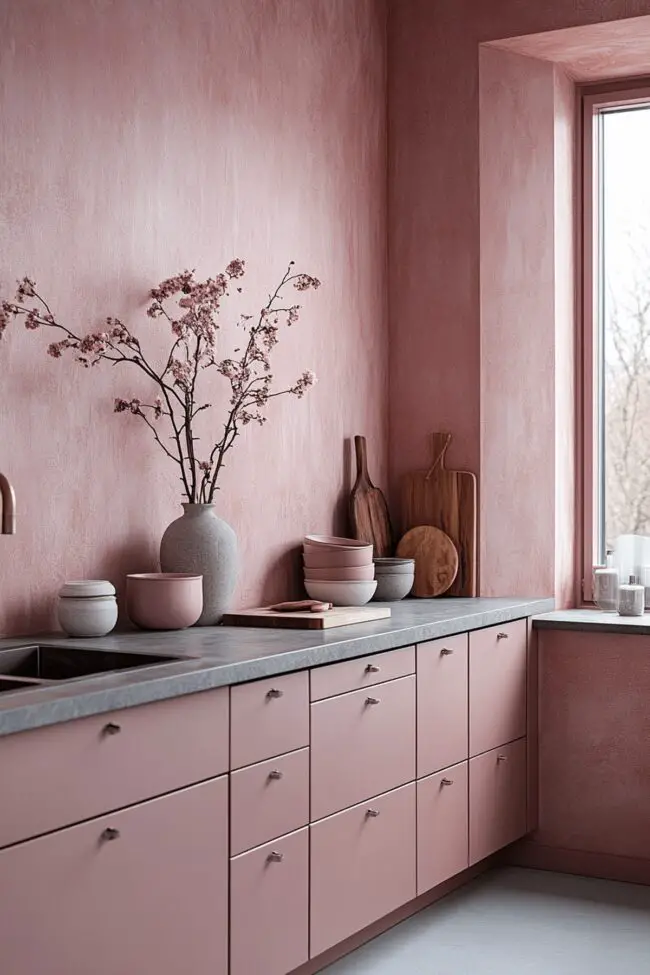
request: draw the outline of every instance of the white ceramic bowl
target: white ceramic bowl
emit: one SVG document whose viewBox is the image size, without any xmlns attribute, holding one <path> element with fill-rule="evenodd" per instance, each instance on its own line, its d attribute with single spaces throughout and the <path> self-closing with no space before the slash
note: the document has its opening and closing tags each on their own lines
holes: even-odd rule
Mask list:
<svg viewBox="0 0 650 975">
<path fill-rule="evenodd" d="M 126 585 L 127 612 L 131 621 L 142 629 L 163 630 L 172 630 L 181 629 L 194 625 L 200 617 L 203 607 L 203 576 L 175 573 L 127 574 Z"/>
<path fill-rule="evenodd" d="M 372 549 L 372 545 L 359 540 L 335 536 L 321 535 L 306 535 L 304 538 L 304 548 L 315 548 L 338 549 L 343 548 L 348 549 L 367 548 Z"/>
<path fill-rule="evenodd" d="M 310 567 L 304 570 L 311 580 L 316 581 L 372 581 L 374 578 L 374 567 L 370 563 L 369 565 L 355 566 Z"/>
<path fill-rule="evenodd" d="M 336 606 L 362 606 L 369 602 L 374 594 L 377 586 L 377 581 L 327 581 L 306 579 L 304 585 L 310 598 L 332 603 Z"/>
<path fill-rule="evenodd" d="M 325 548 L 313 549 L 305 549 L 303 558 L 306 569 L 352 566 L 372 566 L 372 546 L 368 546 L 368 551 L 364 548 L 350 549 L 335 549 L 329 550 Z"/>
</svg>

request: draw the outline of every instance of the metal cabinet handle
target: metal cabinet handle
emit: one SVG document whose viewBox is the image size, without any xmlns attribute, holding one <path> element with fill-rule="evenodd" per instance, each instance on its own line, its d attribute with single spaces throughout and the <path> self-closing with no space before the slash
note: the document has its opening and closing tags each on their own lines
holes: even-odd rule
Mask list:
<svg viewBox="0 0 650 975">
<path fill-rule="evenodd" d="M 119 829 L 111 827 L 106 827 L 103 831 L 101 835 L 101 839 L 106 841 L 110 841 L 118 839 L 120 837 L 120 833 Z"/>
<path fill-rule="evenodd" d="M 497 641 L 504 639 L 508 639 L 510 635 L 506 632 L 499 632 L 497 635 Z"/>
<path fill-rule="evenodd" d="M 369 663 L 366 667 L 365 670 L 366 673 L 376 673 L 380 672 L 380 667 L 377 665 Z"/>
<path fill-rule="evenodd" d="M 454 651 L 452 648 L 443 647 L 440 652 L 441 655 L 452 655 Z"/>
<path fill-rule="evenodd" d="M 121 732 L 121 726 L 114 722 L 108 722 L 103 729 L 103 734 L 108 735 L 115 735 Z"/>
<path fill-rule="evenodd" d="M 380 703 L 380 699 L 378 699 L 374 697 L 367 697 L 365 701 L 366 706 L 367 705 L 376 705 Z"/>
<path fill-rule="evenodd" d="M 504 754 L 499 754 L 497 757 L 497 763 L 504 763 L 508 761 L 508 756 Z"/>
<path fill-rule="evenodd" d="M 441 785 L 444 786 L 452 786 L 454 783 L 454 779 L 444 778 L 441 781 Z"/>
<path fill-rule="evenodd" d="M 379 816 L 381 811 L 373 808 L 369 808 L 366 812 L 366 817 L 371 818 L 375 818 Z"/>
<path fill-rule="evenodd" d="M 267 862 L 281 862 L 284 858 L 284 854 L 280 852 L 275 851 L 271 851 L 267 857 Z"/>
<path fill-rule="evenodd" d="M 284 693 L 282 690 L 275 688 L 271 688 L 267 693 L 267 698 L 272 699 L 276 699 L 282 697 Z"/>
<path fill-rule="evenodd" d="M 270 771 L 268 775 L 268 779 L 273 780 L 279 780 L 283 778 L 283 772 L 279 770 L 275 769 Z"/>
</svg>

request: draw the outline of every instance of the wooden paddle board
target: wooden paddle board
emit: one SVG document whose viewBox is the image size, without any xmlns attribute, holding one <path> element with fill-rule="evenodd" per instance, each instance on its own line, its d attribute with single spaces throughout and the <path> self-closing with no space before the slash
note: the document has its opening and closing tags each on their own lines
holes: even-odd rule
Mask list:
<svg viewBox="0 0 650 975">
<path fill-rule="evenodd" d="M 418 526 L 407 532 L 397 545 L 397 555 L 401 558 L 413 558 L 415 562 L 415 579 L 411 594 L 417 597 L 436 597 L 447 592 L 455 579 L 459 568 L 459 559 L 457 551 L 451 539 L 441 530 L 432 526 Z"/>
<path fill-rule="evenodd" d="M 367 462 L 367 450 L 365 437 L 357 435 L 355 439 L 355 449 L 357 465 L 357 477 L 350 496 L 350 517 L 353 537 L 372 544 L 374 557 L 384 557 L 392 555 L 393 547 L 391 526 L 387 504 L 383 494 L 379 488 L 375 487 L 369 477 Z"/>
<path fill-rule="evenodd" d="M 401 515 L 403 532 L 416 526 L 430 524 L 443 530 L 453 541 L 459 556 L 459 568 L 457 576 L 448 591 L 448 595 L 475 596 L 477 588 L 477 482 L 475 474 L 465 471 L 448 470 L 445 466 L 445 455 L 451 440 L 451 433 L 433 433 L 432 438 L 432 466 L 426 471 L 409 473 L 403 478 L 401 496 Z"/>
<path fill-rule="evenodd" d="M 388 607 L 376 606 L 374 607 L 336 607 L 323 613 L 307 612 L 293 612 L 285 613 L 272 610 L 266 607 L 225 614 L 223 618 L 223 624 L 233 626 L 286 628 L 319 630 L 390 618 L 392 610 Z"/>
</svg>

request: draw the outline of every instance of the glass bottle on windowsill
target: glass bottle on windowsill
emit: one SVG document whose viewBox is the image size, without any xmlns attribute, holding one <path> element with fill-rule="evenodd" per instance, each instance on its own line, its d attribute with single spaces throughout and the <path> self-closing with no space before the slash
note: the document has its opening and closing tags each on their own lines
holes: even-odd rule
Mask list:
<svg viewBox="0 0 650 975">
<path fill-rule="evenodd" d="M 639 584 L 635 575 L 630 575 L 628 584 L 624 584 L 619 587 L 618 614 L 622 616 L 642 616 L 644 613 L 645 591 L 644 586 Z"/>
<path fill-rule="evenodd" d="M 612 552 L 608 552 L 606 566 L 594 566 L 594 602 L 601 611 L 608 612 L 616 612 L 618 605 L 619 571 L 614 565 L 614 557 Z"/>
</svg>

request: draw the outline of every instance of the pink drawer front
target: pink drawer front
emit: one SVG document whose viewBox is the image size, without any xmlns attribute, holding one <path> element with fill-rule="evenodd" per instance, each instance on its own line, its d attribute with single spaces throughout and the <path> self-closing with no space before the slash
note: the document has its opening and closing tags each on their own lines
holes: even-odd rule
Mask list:
<svg viewBox="0 0 650 975">
<path fill-rule="evenodd" d="M 475 631 L 469 634 L 469 719 L 470 755 L 471 757 L 526 735 L 527 631 L 527 620 L 518 621 Z"/>
<path fill-rule="evenodd" d="M 309 676 L 307 670 L 277 677 L 238 685 L 231 688 L 231 768 L 235 769 L 301 748 L 309 744 Z"/>
<path fill-rule="evenodd" d="M 307 825 L 309 821 L 309 748 L 295 752 L 235 771 L 231 775 L 231 854 L 235 855 Z"/>
<path fill-rule="evenodd" d="M 470 760 L 469 767 L 470 853 L 470 866 L 523 836 L 527 832 L 526 808 L 526 738 L 501 747 Z"/>
<path fill-rule="evenodd" d="M 422 777 L 467 759 L 468 755 L 468 640 L 467 633 L 419 644 L 417 648 L 417 775 Z"/>
<path fill-rule="evenodd" d="M 311 704 L 311 820 L 315 820 L 415 779 L 415 677 L 411 676 Z"/>
<path fill-rule="evenodd" d="M 228 688 L 222 688 L 91 717 L 0 738 L 0 780 L 1 784 L 0 847 L 7 845 L 222 774 L 228 767 Z"/>
<path fill-rule="evenodd" d="M 308 960 L 309 848 L 307 828 L 235 857 L 231 862 L 231 948 L 230 975 L 285 975 Z M 178 970 L 189 973 L 193 970 L 186 967 Z"/>
<path fill-rule="evenodd" d="M 415 673 L 415 651 L 413 647 L 408 647 L 311 669 L 310 675 L 310 688 L 311 700 L 315 701 L 363 688 Z"/>
<path fill-rule="evenodd" d="M 340 813 L 311 826 L 310 919 L 311 934 L 310 953 L 313 958 L 416 897 L 416 804 L 415 785 L 411 784 Z"/>
<path fill-rule="evenodd" d="M 2 903 L 0 914 L 0 969 L 3 975 L 132 975 L 150 973 L 157 975 L 228 975 L 228 924 L 227 777 L 223 777 L 0 851 L 0 888 Z"/>
<path fill-rule="evenodd" d="M 428 777 L 417 782 L 417 865 L 418 895 L 423 894 L 468 867 L 468 768 L 467 761 Z"/>
</svg>

